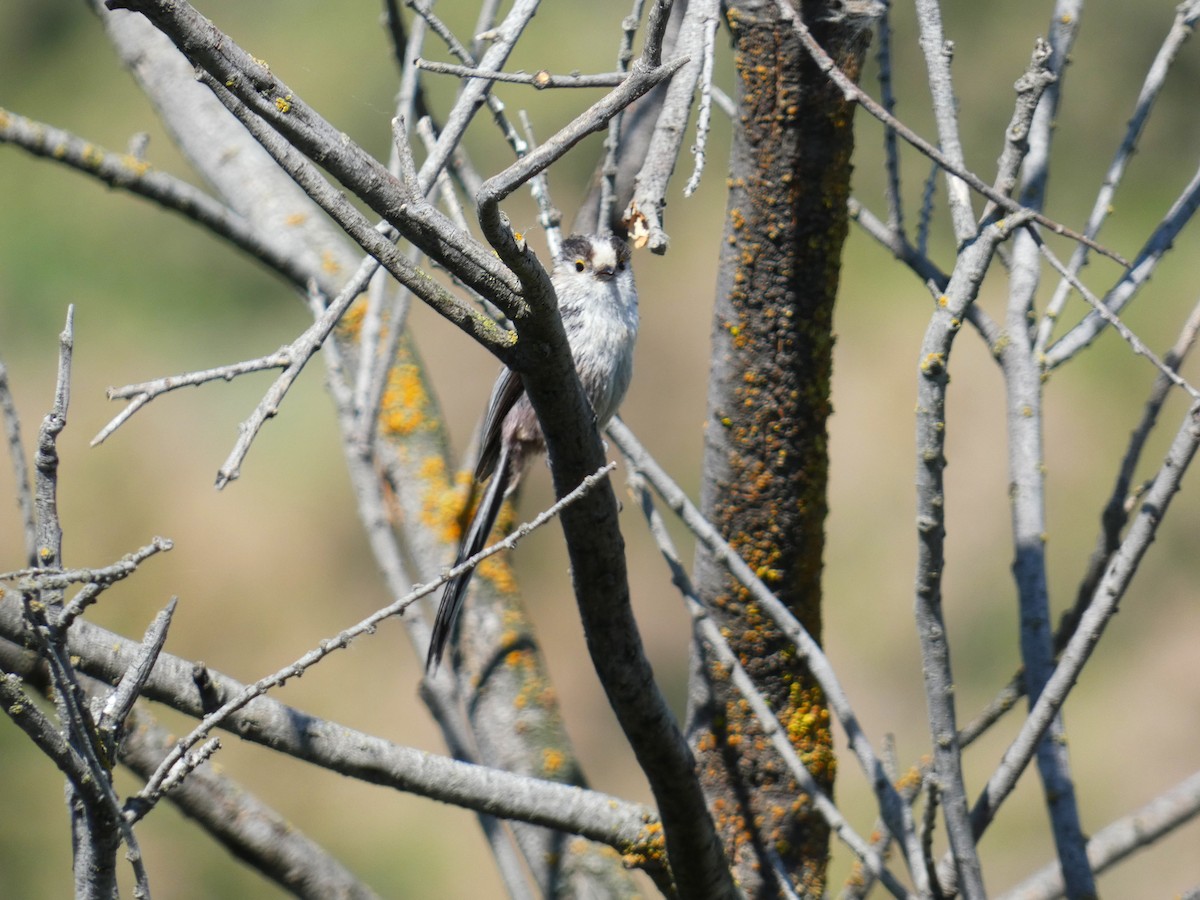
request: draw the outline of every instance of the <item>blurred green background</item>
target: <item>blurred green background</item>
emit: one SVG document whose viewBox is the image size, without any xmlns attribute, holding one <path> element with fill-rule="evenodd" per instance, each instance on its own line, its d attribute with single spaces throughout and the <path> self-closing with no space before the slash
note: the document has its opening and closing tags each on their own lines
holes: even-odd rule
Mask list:
<svg viewBox="0 0 1200 900">
<path fill-rule="evenodd" d="M 305 310 L 286 286 L 180 219 L 8 146 L 0 147 L 0 358 L 7 365 L 28 442 L 52 400 L 57 335 L 69 304 L 76 304 L 76 345 L 72 405 L 61 443 L 60 504 L 69 565 L 104 565 L 162 533 L 176 546 L 107 596 L 91 618 L 135 638 L 172 594 L 181 601 L 167 649 L 248 681 L 270 672 L 387 601 L 359 528 L 318 366 L 307 372 L 252 449 L 239 481 L 217 494 L 211 480 L 269 379 L 250 378 L 160 398 L 97 449 L 87 443 L 117 410 L 104 388 L 256 356 L 289 341 L 305 324 Z M 835 375 L 825 643 L 871 738 L 894 734 L 901 762 L 915 762 L 927 746 L 920 668 L 911 616 L 914 563 L 912 414 L 917 353 L 930 308 L 928 292 L 859 231 L 852 231 L 844 266 Z M 1065 712 L 1084 825 L 1092 832 L 1200 768 L 1200 686 L 1197 528 L 1200 504 L 1187 484 Z M 1011 577 L 1002 379 L 981 342 L 969 331 L 956 344 L 948 421 L 948 560 L 945 598 L 962 717 L 971 716 L 1015 670 L 1017 621 Z M 219 764 L 336 854 L 383 896 L 491 898 L 504 895 L 471 813 L 339 778 L 226 737 Z M 694 496 L 697 492 L 712 295 L 721 231 L 728 124 L 717 117 L 704 185 L 693 199 L 680 195 L 691 161 L 681 160 L 668 212 L 671 253 L 636 256 L 644 325 L 625 419 Z M 149 162 L 191 178 L 84 5 L 11 0 L 0 5 L 0 105 L 120 151 L 137 131 L 150 134 Z M 1046 401 L 1050 583 L 1055 612 L 1071 604 L 1119 458 L 1156 373 L 1111 333 L 1048 382 Z M 373 152 L 386 156 L 396 77 L 376 3 L 214 2 L 199 7 L 328 118 Z M 1088 7 L 1058 121 L 1047 212 L 1067 224 L 1082 224 L 1175 7 L 1161 2 Z M 649 799 L 588 665 L 568 587 L 560 534 L 552 527 L 529 538 L 515 558 L 578 749 L 594 787 L 636 799 Z M 1052 6 L 1027 0 L 995 5 L 953 0 L 945 5 L 968 164 L 986 179 L 993 172 L 1019 77 Z M 444 748 L 415 693 L 421 669 L 399 626 L 390 624 L 277 694 L 282 700 L 395 741 L 439 752 Z M 69 838 L 58 772 L 6 720 L 0 723 L 0 897 L 64 897 L 71 891 Z M 1200 155 L 1200 57 L 1195 42 L 1185 46 L 1101 238 L 1131 257 L 1191 176 Z M 281 895 L 166 806 L 139 829 L 155 895 L 166 899 Z M 623 512 L 639 619 L 663 687 L 682 710 L 688 622 L 632 504 Z M 510 68 L 610 71 L 623 5 L 546 3 Z M 452 327 L 417 309 L 412 322 L 461 450 L 495 373 L 495 362 Z M 1036 776 L 1030 772 L 981 846 L 988 888 L 998 893 L 1053 856 Z M 1165 350 L 1200 293 L 1195 228 L 1188 229 L 1125 318 L 1154 350 Z M 1099 881 L 1106 896 L 1170 896 L 1200 882 L 1200 827 L 1194 823 Z M 894 21 L 898 114 L 926 136 L 934 135 L 911 11 L 904 5 Z M 510 110 L 527 107 L 543 138 L 598 95 L 498 87 Z M 884 213 L 880 126 L 860 112 L 855 195 Z M 554 198 L 569 220 L 597 156 L 595 138 L 552 170 Z M 0 477 L 0 570 L 23 565 L 10 475 Z M 862 833 L 871 829 L 871 798 L 852 760 L 844 757 L 837 795 Z M 1013 716 L 968 754 L 969 788 L 978 791 L 1018 725 Z M 487 116 L 479 116 L 468 142 L 479 168 L 496 171 L 510 159 Z M 1139 476 L 1153 471 L 1186 406 L 1174 398 Z M 928 163 L 908 152 L 903 172 L 911 223 Z M 529 515 L 551 499 L 547 477 L 531 476 L 522 512 Z M 979 302 L 1002 318 L 1005 287 L 998 267 Z M 463 36 L 471 32 L 471 4 L 447 4 L 444 14 Z M 1088 283 L 1101 294 L 1117 273 L 1103 261 L 1087 268 Z M 944 228 L 934 231 L 933 257 L 948 266 L 953 247 Z M 523 197 L 508 207 L 517 225 L 534 230 L 533 210 Z M 719 36 L 721 82 L 731 89 L 726 37 Z M 835 846 L 831 885 L 847 872 L 849 858 Z M 444 103 L 454 84 L 431 78 L 435 102 Z M 877 94 L 873 62 L 863 83 Z M 432 39 L 426 55 L 448 58 Z M 174 728 L 187 720 L 159 710 Z M 1072 299 L 1066 321 L 1084 311 Z"/>
</svg>

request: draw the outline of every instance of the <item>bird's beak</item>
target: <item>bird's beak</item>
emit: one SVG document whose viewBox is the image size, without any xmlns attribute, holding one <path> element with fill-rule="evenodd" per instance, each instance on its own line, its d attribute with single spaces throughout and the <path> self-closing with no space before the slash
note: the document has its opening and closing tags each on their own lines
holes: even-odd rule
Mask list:
<svg viewBox="0 0 1200 900">
<path fill-rule="evenodd" d="M 615 272 L 615 268 L 612 266 L 605 266 L 594 270 L 595 277 L 602 281 L 606 282 L 614 276 Z"/>
</svg>

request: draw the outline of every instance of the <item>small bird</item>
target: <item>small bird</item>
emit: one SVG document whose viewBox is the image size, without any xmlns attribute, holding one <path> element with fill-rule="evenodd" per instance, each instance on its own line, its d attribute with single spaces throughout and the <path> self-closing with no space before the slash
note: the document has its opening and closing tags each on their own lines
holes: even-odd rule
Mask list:
<svg viewBox="0 0 1200 900">
<path fill-rule="evenodd" d="M 629 262 L 630 252 L 624 241 L 612 235 L 573 235 L 565 239 L 551 275 L 563 324 L 581 385 L 592 406 L 597 427 L 602 430 L 620 406 L 631 379 L 633 350 L 638 328 L 637 295 Z M 505 497 L 515 489 L 530 460 L 546 451 L 542 430 L 518 374 L 506 367 L 495 382 L 483 422 L 479 455 L 467 504 L 468 510 L 481 484 L 491 478 L 461 541 L 454 566 L 484 549 Z M 426 662 L 426 672 L 437 670 L 464 601 L 472 570 L 447 581 L 435 620 Z"/>
</svg>

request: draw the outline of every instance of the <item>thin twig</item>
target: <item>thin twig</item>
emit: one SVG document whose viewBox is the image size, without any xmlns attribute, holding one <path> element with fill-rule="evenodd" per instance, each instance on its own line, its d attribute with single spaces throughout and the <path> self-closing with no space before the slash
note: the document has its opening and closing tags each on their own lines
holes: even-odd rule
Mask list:
<svg viewBox="0 0 1200 900">
<path fill-rule="evenodd" d="M 412 591 L 353 626 L 328 639 L 287 666 L 253 683 L 204 718 L 198 726 L 178 743 L 138 794 L 139 803 L 152 805 L 163 792 L 165 781 L 187 753 L 227 718 L 252 700 L 302 674 L 330 654 L 345 647 L 364 634 L 373 634 L 381 622 L 388 618 L 401 614 L 416 601 L 432 593 L 449 580 L 475 567 L 483 560 L 503 550 L 510 550 L 528 534 L 552 520 L 566 507 L 583 497 L 615 469 L 615 463 L 608 463 L 556 503 L 529 522 L 522 525 L 505 538 L 446 572 L 436 581 L 415 587 Z"/>
<path fill-rule="evenodd" d="M 433 176 L 445 166 L 453 151 L 461 141 L 467 126 L 490 92 L 491 83 L 487 80 L 469 79 L 463 84 L 460 92 L 442 127 L 436 150 L 428 155 L 421 169 L 421 183 L 432 183 Z M 538 0 L 516 0 L 505 19 L 492 32 L 491 43 L 478 62 L 478 68 L 485 71 L 497 71 L 504 65 L 517 41 L 534 16 L 538 6 Z M 427 21 L 433 30 L 446 40 L 448 31 L 426 5 L 411 1 L 410 6 Z M 447 44 L 468 66 L 473 64 L 469 52 L 450 35 Z"/>
<path fill-rule="evenodd" d="M 71 809 L 77 891 L 87 884 L 107 890 L 106 884 L 115 884 L 115 851 L 118 840 L 124 840 L 135 879 L 135 897 L 149 897 L 148 878 L 133 829 L 122 818 L 107 759 L 75 670 L 75 663 L 66 646 L 68 632 L 56 620 L 64 589 L 52 580 L 44 586 L 33 583 L 20 590 L 23 615 L 48 666 L 59 722 L 71 750 L 71 760 L 79 760 L 79 766 L 69 773 L 68 805 Z M 59 337 L 58 368 L 53 405 L 40 427 L 34 461 L 34 488 L 38 566 L 49 569 L 62 564 L 62 530 L 58 510 L 58 438 L 67 423 L 74 344 L 74 306 L 68 306 L 65 326 Z"/>
<path fill-rule="evenodd" d="M 1015 234 L 1009 261 L 1009 293 L 1005 316 L 1006 343 L 995 353 L 1004 377 L 1007 420 L 1012 543 L 1015 553 L 1012 569 L 1020 614 L 1019 642 L 1027 694 L 1032 704 L 1055 665 L 1045 545 L 1046 521 L 1046 469 L 1043 448 L 1043 373 L 1033 346 L 1032 311 L 1041 269 L 1035 229 L 1027 227 Z M 1017 100 L 999 163 L 995 186 L 1007 195 L 1018 189 L 1022 204 L 1040 210 L 1044 201 L 1053 131 L 1053 115 L 1062 86 L 1059 78 L 1078 27 L 1076 0 L 1057 0 L 1050 28 L 1052 44 L 1038 38 L 1027 72 L 1016 82 Z M 1037 750 L 1037 766 L 1058 855 L 1074 896 L 1092 896 L 1096 889 L 1088 864 L 1063 720 L 1060 716 L 1051 723 Z"/>
<path fill-rule="evenodd" d="M 933 759 L 932 777 L 936 777 L 946 819 L 947 833 L 965 892 L 970 897 L 984 897 L 981 869 L 969 821 L 960 747 L 956 746 L 956 713 L 946 625 L 942 615 L 942 588 L 945 565 L 945 523 L 944 484 L 948 366 L 952 346 L 968 309 L 973 304 L 998 244 L 1008 236 L 1013 223 L 994 223 L 982 229 L 978 239 L 962 248 L 949 282 L 932 315 L 922 343 L 918 371 L 916 466 L 918 551 L 914 606 L 928 709 Z"/>
<path fill-rule="evenodd" d="M 715 55 L 715 39 L 720 20 L 717 15 L 712 14 L 703 19 L 702 59 L 698 83 L 700 92 L 695 140 L 692 149 L 694 160 L 694 170 L 683 190 L 684 197 L 691 197 L 699 186 L 706 160 L 706 151 L 710 129 L 713 98 L 713 82 Z"/>
<path fill-rule="evenodd" d="M 111 691 L 101 707 L 97 719 L 98 734 L 105 743 L 110 758 L 115 758 L 128 717 L 148 678 L 165 643 L 172 618 L 177 605 L 177 598 L 173 597 L 165 608 L 158 613 L 144 635 L 141 653 L 135 663 L 128 668 L 115 688 Z"/>
<path fill-rule="evenodd" d="M 261 229 L 257 229 L 228 207 L 181 179 L 155 169 L 148 163 L 131 155 L 112 151 L 98 144 L 47 124 L 0 109 L 0 142 L 7 142 L 37 156 L 65 165 L 111 187 L 141 196 L 202 226 L 213 234 L 224 239 L 282 275 L 292 283 L 302 285 L 311 275 L 311 270 Z"/>
<path fill-rule="evenodd" d="M 1094 239 L 1113 208 L 1113 199 L 1157 98 L 1166 81 L 1166 77 L 1182 45 L 1191 35 L 1200 14 L 1200 0 L 1190 0 L 1177 6 L 1173 24 L 1145 77 L 1121 144 L 1109 165 L 1083 232 Z M 1036 347 L 1039 353 L 1044 352 L 1050 341 L 1055 323 L 1061 315 L 1071 288 L 1069 280 L 1064 278 L 1059 283 L 1038 326 Z M 1075 248 L 1067 267 L 1071 274 L 1076 276 L 1087 262 L 1087 245 L 1080 245 Z"/>
<path fill-rule="evenodd" d="M 777 718 L 725 639 L 720 629 L 709 616 L 682 564 L 660 514 L 655 507 L 646 478 L 641 469 L 635 468 L 629 477 L 630 488 L 637 497 L 650 531 L 672 574 L 672 580 L 686 604 L 699 638 L 709 646 L 719 665 L 728 670 L 729 678 L 759 721 L 763 732 L 783 761 L 803 792 L 808 795 L 814 807 L 830 828 L 855 854 L 875 877 L 880 878 L 896 898 L 911 896 L 906 888 L 887 868 L 881 856 L 850 825 L 836 805 L 807 769 Z M 784 885 L 790 885 L 785 874 L 779 878 Z"/>
<path fill-rule="evenodd" d="M 893 116 L 846 75 L 816 41 L 796 10 L 785 0 L 777 0 L 780 11 L 796 30 L 802 43 L 817 65 L 843 92 L 847 99 L 857 102 L 871 115 L 895 130 L 897 134 L 946 172 L 960 179 L 975 191 L 1011 213 L 1029 218 L 1053 232 L 1080 243 L 1128 268 L 1129 264 L 1122 256 L 1039 212 L 1027 209 L 1013 199 L 1002 194 L 965 168 L 956 164 L 936 147 L 921 137 Z"/>
<path fill-rule="evenodd" d="M 675 169 L 689 121 L 696 87 L 704 66 L 704 46 L 706 22 L 713 19 L 719 20 L 717 0 L 691 0 L 677 34 L 674 51 L 689 58 L 667 88 L 646 153 L 635 180 L 633 194 L 623 216 L 636 246 L 649 248 L 653 253 L 664 254 L 670 245 L 663 223 L 667 189 Z M 713 90 L 710 79 L 708 83 L 710 98 Z"/>
<path fill-rule="evenodd" d="M 1195 818 L 1200 812 L 1200 772 L 1197 772 L 1140 808 L 1102 828 L 1092 836 L 1087 845 L 1088 863 L 1097 876 L 1139 850 L 1153 844 L 1170 832 Z M 1052 900 L 1065 895 L 1062 876 L 1058 862 L 1046 866 L 1002 896 L 1002 900 Z"/>
<path fill-rule="evenodd" d="M 609 423 L 607 433 L 635 471 L 641 474 L 719 563 L 749 591 L 755 602 L 793 644 L 797 655 L 820 686 L 831 709 L 846 732 L 848 741 L 864 773 L 870 782 L 885 821 L 904 849 L 910 872 L 920 886 L 923 869 L 919 864 L 919 847 L 908 805 L 901 799 L 881 763 L 875 755 L 832 665 L 814 638 L 720 535 L 678 486 L 655 461 L 618 416 Z"/>
<path fill-rule="evenodd" d="M 242 375 L 274 368 L 284 368 L 294 359 L 289 347 L 285 347 L 269 355 L 216 367 L 109 389 L 106 393 L 109 400 L 126 399 L 132 402 L 103 428 L 90 442 L 90 446 L 97 446 L 105 440 L 140 408 L 162 394 L 184 387 L 196 386 L 218 380 L 231 381 Z"/>
<path fill-rule="evenodd" d="M 344 900 L 378 900 L 377 896 L 330 853 L 241 784 L 210 766 L 194 770 L 185 782 L 171 793 L 169 800 L 190 819 L 200 824 L 212 837 L 244 863 L 298 897 L 318 898 L 335 897 Z M 150 776 L 175 738 L 142 708 L 133 709 L 121 745 L 120 762 L 142 778 Z"/>
<path fill-rule="evenodd" d="M 1195 400 L 1200 400 L 1200 392 L 1179 375 L 1175 367 L 1169 365 L 1161 359 L 1141 341 L 1133 331 L 1125 324 L 1111 307 L 1091 292 L 1048 247 L 1040 235 L 1032 234 L 1041 253 L 1058 273 L 1092 306 L 1094 313 L 1115 329 L 1136 354 L 1143 356 L 1151 362 L 1164 378 L 1187 393 Z"/>
<path fill-rule="evenodd" d="M 944 169 L 947 181 L 948 199 L 956 242 L 960 245 L 976 233 L 977 227 L 967 183 L 957 172 L 965 169 L 964 154 L 958 130 L 958 104 L 954 94 L 950 65 L 953 57 L 954 45 L 944 37 L 939 3 L 935 0 L 916 0 L 915 4 L 920 32 L 920 45 L 925 59 L 938 134 L 938 147 L 954 168 Z"/>
<path fill-rule="evenodd" d="M 1045 731 L 1060 709 L 1125 594 L 1143 556 L 1154 538 L 1186 471 L 1200 446 L 1200 403 L 1187 410 L 1174 439 L 1143 501 L 1133 524 L 1097 586 L 1093 597 L 1045 686 L 971 811 L 972 828 L 978 840 L 993 819 L 1000 804 L 1009 794 L 1032 757 Z M 949 871 L 954 861 L 944 857 L 938 871 Z"/>
<path fill-rule="evenodd" d="M 577 74 L 555 75 L 544 69 L 533 73 L 519 72 L 502 72 L 470 66 L 439 62 L 416 57 L 412 64 L 426 72 L 456 76 L 462 78 L 477 78 L 492 82 L 496 82 L 529 85 L 539 90 L 557 88 L 610 88 L 619 85 L 627 76 L 626 72 L 599 73 L 588 75 Z"/>
<path fill-rule="evenodd" d="M 545 235 L 548 251 L 551 258 L 557 258 L 560 252 L 562 239 L 561 230 L 562 213 L 554 206 L 550 196 L 548 180 L 544 171 L 539 173 L 530 180 L 530 192 L 538 207 L 538 221 Z M 536 149 L 537 143 L 531 122 L 525 110 L 521 109 L 518 115 L 525 133 L 526 144 L 525 151 Z"/>
<path fill-rule="evenodd" d="M 13 482 L 22 525 L 26 559 L 30 565 L 36 565 L 36 521 L 28 465 L 21 436 L 19 418 L 11 391 L 6 367 L 0 361 L 0 414 L 3 418 L 5 432 L 13 474 Z"/>
<path fill-rule="evenodd" d="M 1200 167 L 1189 183 L 1172 204 L 1166 215 L 1145 243 L 1132 264 L 1104 297 L 1103 305 L 1112 312 L 1119 312 L 1148 280 L 1185 225 L 1191 221 L 1200 205 Z M 1094 310 L 1047 349 L 1044 358 L 1045 367 L 1050 370 L 1062 364 L 1092 342 L 1108 323 L 1101 313 Z"/>
<path fill-rule="evenodd" d="M 605 144 L 605 153 L 601 168 L 600 190 L 595 231 L 598 235 L 612 233 L 613 213 L 616 202 L 616 178 L 618 171 L 617 161 L 621 138 L 624 109 L 620 109 L 608 120 Z M 630 62 L 633 57 L 632 45 L 641 18 L 645 0 L 632 0 L 632 10 L 622 21 L 621 38 L 618 48 L 617 59 L 618 71 L 628 73 Z"/>
<path fill-rule="evenodd" d="M 888 209 L 887 227 L 902 239 L 905 239 L 903 199 L 900 181 L 900 165 L 896 131 L 885 124 L 883 136 L 887 177 L 886 198 Z M 890 115 L 895 116 L 896 100 L 893 90 L 890 16 L 891 0 L 884 0 L 876 29 L 878 76 L 880 88 L 881 105 Z"/>
</svg>

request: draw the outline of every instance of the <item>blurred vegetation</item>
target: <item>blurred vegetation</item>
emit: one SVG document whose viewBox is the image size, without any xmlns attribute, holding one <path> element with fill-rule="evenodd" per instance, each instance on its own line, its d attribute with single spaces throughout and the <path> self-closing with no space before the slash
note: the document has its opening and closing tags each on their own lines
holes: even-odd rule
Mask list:
<svg viewBox="0 0 1200 900">
<path fill-rule="evenodd" d="M 73 405 L 62 443 L 61 503 L 68 563 L 99 566 L 164 533 L 177 547 L 106 597 L 93 618 L 134 637 L 173 593 L 182 599 L 167 649 L 247 680 L 262 675 L 385 602 L 384 592 L 362 540 L 318 366 L 307 373 L 252 450 L 241 479 L 217 495 L 211 479 L 267 379 L 215 385 L 159 399 L 96 450 L 87 442 L 119 407 L 103 398 L 106 387 L 254 356 L 290 340 L 303 326 L 306 312 L 287 287 L 184 221 L 8 146 L 0 148 L 0 346 L 30 440 L 51 400 L 57 336 L 69 302 L 77 305 Z M 872 739 L 895 733 L 901 762 L 915 761 L 928 739 L 911 610 L 914 557 L 912 416 L 916 354 L 928 313 L 928 292 L 861 233 L 853 233 L 845 263 L 835 378 L 826 642 Z M 1194 770 L 1195 710 L 1200 702 L 1196 535 L 1200 505 L 1186 488 L 1066 714 L 1085 827 L 1094 831 Z M 1002 383 L 984 347 L 970 332 L 959 340 L 950 395 L 946 608 L 964 717 L 983 704 L 1016 667 L 1016 618 L 1010 570 Z M 500 897 L 501 888 L 471 814 L 334 777 L 227 738 L 219 763 L 339 856 L 384 896 Z M 727 123 L 718 120 L 706 178 L 696 198 L 671 197 L 669 255 L 636 260 L 645 323 L 626 420 L 694 494 L 697 487 L 712 288 L 721 233 Z M 83 4 L 0 3 L 0 105 L 118 150 L 137 132 L 149 133 L 153 165 L 192 178 Z M 356 141 L 386 157 L 396 75 L 376 4 L 213 0 L 199 7 Z M 1057 611 L 1070 604 L 1124 445 L 1155 372 L 1110 333 L 1047 385 L 1051 595 Z M 1059 118 L 1047 212 L 1067 224 L 1081 224 L 1127 119 L 1143 75 L 1174 15 L 1172 2 L 1087 7 Z M 516 561 L 592 785 L 643 800 L 647 794 L 584 660 L 559 534 L 548 528 L 523 545 Z M 968 164 L 985 179 L 994 168 L 1018 78 L 1051 11 L 1048 3 L 945 2 Z M 420 668 L 399 627 L 386 628 L 283 691 L 280 699 L 402 743 L 442 751 L 415 692 Z M 69 841 L 59 775 L 15 729 L 0 723 L 0 894 L 19 898 L 69 895 Z M 1185 46 L 1101 238 L 1130 257 L 1193 172 L 1200 149 L 1200 44 Z M 172 811 L 158 811 L 139 831 L 158 898 L 279 895 Z M 621 7 L 547 3 L 509 68 L 610 71 Z M 625 505 L 635 600 L 660 677 L 682 709 L 687 622 L 631 504 Z M 419 309 L 412 320 L 461 447 L 480 409 L 496 364 L 454 330 Z M 998 891 L 1053 855 L 1035 775 L 1030 774 L 981 848 L 989 888 Z M 1153 349 L 1166 349 L 1199 293 L 1192 227 L 1126 316 Z M 1099 882 L 1108 896 L 1176 893 L 1200 881 L 1196 824 Z M 898 115 L 926 135 L 934 135 L 911 11 L 903 5 L 894 24 Z M 498 87 L 510 109 L 527 107 L 545 137 L 597 95 Z M 883 213 L 881 127 L 860 112 L 856 195 Z M 554 167 L 551 186 L 568 219 L 596 160 L 597 138 Z M 0 569 L 22 564 L 10 477 L 0 478 Z M 977 790 L 1016 727 L 1007 721 L 968 755 L 970 788 Z M 468 143 L 481 168 L 500 169 L 509 156 L 482 115 Z M 847 764 L 837 794 L 863 828 L 870 819 L 869 792 Z M 908 152 L 904 168 L 911 223 L 928 162 Z M 1142 469 L 1154 467 L 1184 407 L 1175 400 Z M 471 33 L 469 4 L 446 4 L 445 14 L 462 35 Z M 548 478 L 532 477 L 525 512 L 549 499 Z M 934 258 L 948 267 L 953 247 L 945 230 L 934 232 Z M 1103 261 L 1085 271 L 1101 293 L 1117 270 Z M 998 315 L 1006 285 L 989 284 L 980 302 Z M 533 229 L 531 207 L 516 201 L 513 221 Z M 452 82 L 431 78 L 435 103 L 451 95 Z M 837 847 L 833 883 L 849 862 Z M 1067 321 L 1084 311 L 1073 299 Z"/>
</svg>

